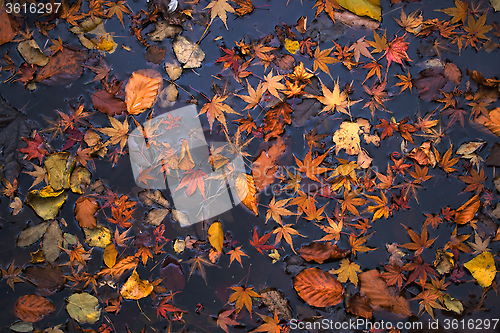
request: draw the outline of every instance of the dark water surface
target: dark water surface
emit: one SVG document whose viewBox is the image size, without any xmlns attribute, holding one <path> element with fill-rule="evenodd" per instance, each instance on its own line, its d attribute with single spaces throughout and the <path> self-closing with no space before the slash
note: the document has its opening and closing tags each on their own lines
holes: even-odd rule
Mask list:
<svg viewBox="0 0 500 333">
<path fill-rule="evenodd" d="M 289 301 L 296 319 L 329 318 L 335 321 L 347 321 L 342 316 L 343 303 L 333 309 L 312 308 L 302 301 L 293 289 L 292 277 L 305 267 L 319 267 L 326 270 L 339 267 L 338 261 L 323 264 L 305 263 L 299 267 L 287 264 L 295 258 L 288 244 L 282 242 L 281 259 L 274 265 L 269 257 L 259 254 L 249 243 L 256 225 L 260 235 L 274 228 L 274 222 L 265 223 L 266 207 L 260 205 L 258 218 L 242 205 L 219 216 L 224 228 L 251 258 L 243 258 L 244 269 L 234 262 L 228 269 L 229 256 L 225 255 L 217 263 L 219 267 L 206 267 L 207 285 L 196 272 L 186 283 L 185 289 L 175 296 L 175 306 L 188 311 L 184 316 L 185 324 L 172 323 L 171 331 L 202 332 L 222 332 L 213 318 L 225 306 L 234 285 L 254 286 L 257 292 L 267 287 L 279 289 Z M 246 35 L 255 41 L 275 31 L 275 25 L 296 23 L 300 16 L 307 16 L 309 26 L 329 25 L 329 20 L 323 12 L 314 22 L 314 1 L 256 0 L 254 13 L 240 19 L 229 13 L 227 30 L 217 18 L 200 44 L 206 55 L 202 68 L 186 70 L 176 82 L 198 100 L 199 110 L 206 101 L 197 91 L 213 97 L 212 83 L 221 86 L 228 79 L 230 91 L 246 94 L 227 69 L 221 73 L 222 65 L 214 62 L 223 54 L 217 46 L 231 47 Z M 389 219 L 376 220 L 369 231 L 376 231 L 366 244 L 379 250 L 360 254 L 352 260 L 361 266 L 361 270 L 382 269 L 387 260 L 386 243 L 409 243 L 410 239 L 401 223 L 420 233 L 425 213 L 438 214 L 442 207 L 458 208 L 470 198 L 470 193 L 461 193 L 465 186 L 456 176 L 464 173 L 464 160 L 459 160 L 457 172 L 450 176 L 437 168 L 429 172 L 435 176 L 423 184 L 424 188 L 418 190 L 419 205 L 413 197 L 410 201 L 411 210 L 396 211 Z M 95 75 L 87 69 L 82 77 L 68 85 L 50 86 L 39 84 L 33 92 L 24 89 L 21 83 L 0 83 L 0 94 L 12 105 L 23 112 L 41 130 L 47 126 L 42 116 L 57 120 L 57 110 L 69 113 L 68 103 L 75 106 L 82 97 L 87 109 L 91 109 L 91 93 L 101 86 L 97 83 L 89 83 Z M 393 85 L 398 81 L 394 75 L 409 72 L 414 78 L 422 68 L 416 65 L 430 57 L 419 58 L 418 46 L 433 41 L 432 34 L 427 40 L 407 34 L 406 39 L 410 44 L 408 54 L 412 61 L 405 69 L 394 63 L 389 70 L 387 91 L 395 96 L 385 103 L 391 115 L 377 110 L 375 117 L 389 119 L 392 115 L 398 121 L 408 116 L 413 120 L 435 109 L 440 104 L 420 100 L 415 92 L 398 95 L 400 88 Z M 29 265 L 30 253 L 37 250 L 38 245 L 17 249 L 15 239 L 24 228 L 40 223 L 40 218 L 27 206 L 16 216 L 12 216 L 8 197 L 2 197 L 0 204 L 1 225 L 0 238 L 0 266 L 6 269 L 14 259 L 16 265 Z M 103 57 L 118 79 L 126 81 L 134 71 L 145 68 L 155 68 L 168 78 L 162 67 L 145 61 L 145 48 L 115 18 L 105 23 L 106 31 L 115 33 L 115 40 L 119 45 L 115 53 Z M 116 330 L 138 332 L 147 324 L 149 332 L 168 332 L 168 321 L 156 317 L 156 301 L 147 298 L 138 300 L 144 316 L 135 301 L 124 301 L 118 315 L 102 313 L 100 322 L 112 322 Z M 448 59 L 460 68 L 463 76 L 460 88 L 465 89 L 467 79 L 466 69 L 476 70 L 488 77 L 500 77 L 499 50 L 477 52 L 470 47 L 458 54 L 452 45 L 453 52 L 442 52 L 443 61 Z M 116 193 L 125 194 L 136 200 L 140 189 L 135 185 L 128 155 L 123 155 L 114 168 L 107 159 L 96 159 L 92 179 L 101 179 Z M 448 130 L 447 135 L 436 147 L 442 155 L 453 142 L 454 151 L 466 141 L 488 141 L 487 147 L 480 152 L 481 158 L 487 158 L 489 148 L 500 139 L 488 131 L 474 127 L 466 121 L 465 128 L 456 123 Z M 290 145 L 280 161 L 281 165 L 294 165 L 293 152 L 301 161 L 309 149 L 302 136 L 316 126 L 324 117 L 313 117 L 302 127 L 286 126 L 287 141 Z M 34 286 L 28 283 L 16 283 L 15 292 L 2 280 L 0 286 L 4 311 L 0 311 L 0 328 L 6 331 L 17 319 L 11 310 L 19 296 L 35 292 Z M 448 311 L 434 310 L 437 320 L 500 319 L 500 297 L 491 289 L 484 300 L 484 310 L 461 315 Z M 367 99 L 361 84 L 367 71 L 360 66 L 350 71 L 340 64 L 329 65 L 334 80 L 339 78 L 341 86 L 354 81 L 352 100 Z M 374 37 L 370 30 L 354 29 L 340 25 L 335 28 L 317 28 L 329 37 L 319 45 L 322 50 L 334 46 L 330 38 L 335 38 L 340 45 L 355 41 L 363 36 L 370 40 Z M 396 135 L 381 141 L 381 147 L 366 146 L 373 160 L 373 168 L 385 174 L 391 151 L 400 151 L 401 137 Z M 75 291 L 69 286 L 50 297 L 57 310 L 34 325 L 42 329 L 65 323 L 68 318 L 65 299 Z M 449 284 L 447 293 L 465 303 L 481 298 L 482 289 L 467 271 L 462 284 Z M 448 242 L 455 226 L 445 222 L 436 229 L 428 227 L 429 238 L 438 237 L 432 247 L 423 251 L 422 258 L 427 263 L 434 262 L 436 249 L 441 248 Z M 402 5 L 406 13 L 421 9 L 425 19 L 431 18 L 448 19 L 447 15 L 434 10 L 453 6 L 453 1 L 425 1 Z M 399 18 L 401 4 L 393 6 L 382 0 L 383 27 L 387 29 L 387 39 L 404 34 L 393 18 Z M 294 227 L 308 239 L 293 236 L 295 249 L 325 235 L 315 224 L 300 217 Z M 74 217 L 74 204 L 78 196 L 70 193 L 59 214 L 69 224 L 63 231 L 74 234 L 83 242 L 84 236 Z M 188 234 L 199 239 L 207 237 L 201 223 L 183 230 L 167 216 L 165 236 L 170 239 L 183 238 Z M 236 319 L 247 326 L 229 327 L 230 332 L 250 331 L 261 323 L 255 312 L 272 316 L 264 306 L 255 310 L 252 318 L 246 313 Z M 324 140 L 329 147 L 333 133 L 346 118 L 337 114 L 321 121 L 317 132 L 330 135 Z M 139 276 L 152 281 L 159 277 L 159 268 L 165 255 L 159 255 L 145 267 L 138 265 Z M 421 320 L 426 326 L 432 318 L 426 313 L 406 319 L 380 311 L 374 313 L 374 320 L 409 321 Z M 147 209 L 140 205 L 134 214 L 136 220 L 129 236 L 154 232 L 141 222 Z M 68 31 L 65 23 L 61 22 L 51 33 L 54 39 L 59 35 L 66 44 L 80 45 L 76 35 Z M 95 248 L 88 266 L 88 272 L 98 272 L 102 264 L 102 250 Z M 15 42 L 0 46 L 0 55 L 8 51 L 17 66 L 23 61 L 15 49 Z M 487 177 L 484 187 L 493 190 L 494 204 L 499 200 L 493 185 L 494 168 L 484 166 Z M 182 34 L 196 42 L 203 33 L 205 26 L 191 24 L 192 31 L 186 30 Z M 362 108 L 365 102 L 361 101 L 350 109 L 354 117 L 371 118 L 368 108 Z M 264 148 L 263 139 L 255 138 L 246 149 L 253 158 Z M 22 199 L 33 181 L 30 176 L 22 174 L 19 179 L 19 192 Z M 200 116 L 207 139 L 217 141 L 225 140 L 224 136 L 210 132 L 206 116 Z M 169 241 L 164 250 L 179 260 L 186 261 L 196 253 L 187 249 L 183 254 L 175 254 Z M 94 127 L 110 126 L 105 114 L 97 112 L 90 120 Z M 230 97 L 227 102 L 238 112 L 247 105 L 237 97 Z M 326 211 L 330 217 L 336 201 L 318 197 L 318 208 L 329 202 Z M 179 89 L 179 100 L 171 109 L 185 105 L 192 96 Z M 117 291 L 108 287 L 100 287 L 97 294 L 101 301 Z M 158 44 L 167 48 L 166 62 L 176 59 L 171 51 L 171 39 Z M 312 59 L 299 53 L 294 57 L 308 68 L 312 68 Z M 136 13 L 146 5 L 141 1 L 128 1 L 129 5 Z M 260 203 L 267 206 L 273 195 L 269 191 L 260 195 Z M 406 296 L 413 297 L 420 292 L 420 288 L 411 285 Z M 253 65 L 249 69 L 262 78 L 263 66 Z M 51 143 L 55 150 L 60 150 L 65 141 L 58 138 Z M 500 19 L 500 15 L 488 10 L 488 23 Z M 471 226 L 459 227 L 459 234 L 474 234 Z M 339 247 L 349 249 L 348 236 L 342 236 Z M 413 314 L 419 314 L 418 301 L 410 301 Z M 331 79 L 323 72 L 319 76 L 332 89 Z M 498 241 L 489 245 L 497 261 Z M 460 253 L 460 263 L 470 260 L 473 255 Z M 38 33 L 34 35 L 40 45 L 44 45 L 46 38 Z M 154 106 L 154 116 L 170 110 Z M 103 212 L 98 212 L 98 222 L 107 225 Z M 204 306 L 200 314 L 194 313 L 198 302 Z M 64 252 L 56 263 L 65 263 L 67 256 Z M 189 264 L 182 264 L 186 278 L 189 273 Z M 294 223 L 296 217 L 283 218 L 285 223 Z M 249 78 L 250 84 L 255 88 L 258 78 Z M 8 78 L 8 73 L 0 72 L 2 82 Z M 33 18 L 28 19 L 29 28 L 34 28 Z M 145 121 L 146 112 L 135 119 Z M 131 47 L 131 52 L 121 48 L 122 44 Z M 230 132 L 235 133 L 236 126 L 230 124 Z M 286 198 L 286 194 L 279 194 L 276 199 Z M 425 140 L 415 137 L 418 145 Z M 128 272 L 118 283 L 123 284 Z M 251 114 L 257 120 L 257 110 Z M 239 116 L 227 116 L 232 121 Z M 372 218 L 365 210 L 362 215 Z M 408 259 L 412 251 L 405 251 Z"/>
</svg>

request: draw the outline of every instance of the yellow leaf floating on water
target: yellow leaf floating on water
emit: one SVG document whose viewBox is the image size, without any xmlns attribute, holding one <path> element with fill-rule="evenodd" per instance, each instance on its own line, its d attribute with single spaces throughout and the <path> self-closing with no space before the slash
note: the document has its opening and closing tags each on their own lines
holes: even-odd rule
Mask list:
<svg viewBox="0 0 500 333">
<path fill-rule="evenodd" d="M 120 290 L 120 294 L 126 299 L 130 299 L 137 300 L 148 296 L 153 290 L 153 285 L 147 280 L 141 280 L 135 269 L 131 276 L 127 280 Z"/>
<path fill-rule="evenodd" d="M 292 54 L 296 54 L 299 49 L 300 49 L 300 45 L 298 41 L 293 41 L 287 38 L 285 38 L 285 47 L 289 53 L 290 52 Z"/>
<path fill-rule="evenodd" d="M 217 251 L 222 252 L 224 239 L 222 226 L 220 222 L 215 222 L 209 227 L 208 234 L 210 244 L 217 250 Z"/>
<path fill-rule="evenodd" d="M 337 3 L 342 7 L 360 16 L 367 16 L 379 21 L 380 22 L 382 21 L 381 12 L 380 0 L 337 0 Z"/>
<path fill-rule="evenodd" d="M 490 252 L 483 252 L 468 262 L 464 263 L 464 267 L 465 267 L 470 271 L 473 276 L 482 287 L 487 287 L 491 285 L 494 279 L 497 272 L 493 256 Z"/>
</svg>

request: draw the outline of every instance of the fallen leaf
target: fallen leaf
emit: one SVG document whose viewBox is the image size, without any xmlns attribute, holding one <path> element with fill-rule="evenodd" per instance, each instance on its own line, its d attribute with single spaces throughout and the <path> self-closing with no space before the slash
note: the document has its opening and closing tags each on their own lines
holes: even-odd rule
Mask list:
<svg viewBox="0 0 500 333">
<path fill-rule="evenodd" d="M 223 248 L 224 237 L 221 222 L 217 221 L 212 223 L 208 230 L 208 236 L 210 244 L 214 247 L 217 251 L 222 252 Z"/>
<path fill-rule="evenodd" d="M 135 269 L 131 275 L 125 282 L 120 290 L 120 293 L 123 298 L 137 300 L 148 296 L 153 290 L 153 285 L 149 281 L 145 280 L 141 280 Z"/>
<path fill-rule="evenodd" d="M 68 303 L 66 308 L 70 316 L 74 319 L 79 323 L 84 323 L 93 324 L 99 320 L 101 312 L 101 310 L 99 307 L 99 302 L 97 298 L 85 292 L 81 293 L 74 293 L 67 299 Z"/>
<path fill-rule="evenodd" d="M 43 297 L 35 295 L 24 295 L 19 298 L 15 303 L 13 313 L 20 319 L 26 322 L 36 322 L 42 319 L 45 315 L 49 314 L 55 310 L 54 305 L 50 301 Z"/>
<path fill-rule="evenodd" d="M 486 251 L 481 253 L 471 260 L 465 263 L 464 262 L 464 267 L 468 269 L 476 280 L 481 286 L 485 288 L 490 286 L 494 279 L 497 272 L 494 259 L 491 253 Z"/>
<path fill-rule="evenodd" d="M 134 71 L 125 88 L 126 97 L 125 98 L 128 113 L 132 115 L 137 115 L 152 107 L 161 88 L 161 84 L 163 79 L 159 73 L 153 70 Z"/>
<path fill-rule="evenodd" d="M 340 283 L 329 273 L 317 268 L 307 268 L 302 271 L 296 276 L 293 279 L 294 288 L 302 299 L 312 306 L 321 307 L 327 307 L 334 306 L 342 302 L 344 291 L 344 289 Z"/>
<path fill-rule="evenodd" d="M 183 68 L 189 69 L 190 68 L 196 68 L 201 66 L 201 64 L 205 57 L 205 53 L 201 49 L 199 45 L 193 43 L 186 38 L 182 36 L 177 36 L 173 44 L 174 52 L 179 62 L 183 64 Z"/>
</svg>

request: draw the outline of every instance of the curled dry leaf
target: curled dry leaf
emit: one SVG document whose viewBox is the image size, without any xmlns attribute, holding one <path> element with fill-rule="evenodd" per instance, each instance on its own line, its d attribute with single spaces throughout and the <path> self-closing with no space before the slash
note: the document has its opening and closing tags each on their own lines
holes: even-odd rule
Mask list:
<svg viewBox="0 0 500 333">
<path fill-rule="evenodd" d="M 294 288 L 302 299 L 312 306 L 321 307 L 327 307 L 336 305 L 342 302 L 344 290 L 340 282 L 339 282 L 329 273 L 317 268 L 307 268 L 298 274 L 293 280 Z"/>
</svg>

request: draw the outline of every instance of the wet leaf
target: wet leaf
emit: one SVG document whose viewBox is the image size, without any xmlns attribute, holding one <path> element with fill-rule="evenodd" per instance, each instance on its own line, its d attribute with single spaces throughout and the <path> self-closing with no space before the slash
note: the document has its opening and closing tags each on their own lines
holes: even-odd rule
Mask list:
<svg viewBox="0 0 500 333">
<path fill-rule="evenodd" d="M 26 322 L 35 322 L 41 320 L 45 315 L 49 314 L 55 310 L 54 305 L 50 301 L 43 297 L 35 295 L 24 295 L 19 298 L 15 303 L 13 313 L 20 319 Z"/>
<path fill-rule="evenodd" d="M 30 39 L 21 42 L 18 44 L 17 49 L 25 61 L 30 64 L 34 64 L 41 67 L 45 66 L 49 61 L 49 57 L 46 56 L 40 48 L 37 43 L 34 39 Z"/>
<path fill-rule="evenodd" d="M 99 302 L 97 298 L 87 293 L 83 292 L 84 293 L 77 293 L 73 294 L 67 299 L 68 303 L 66 308 L 70 316 L 78 322 L 81 323 L 86 323 L 93 324 L 99 320 L 101 312 L 101 310 L 99 307 Z"/>
<path fill-rule="evenodd" d="M 88 169 L 83 166 L 79 166 L 75 168 L 71 174 L 70 179 L 70 186 L 71 190 L 73 193 L 82 194 L 85 188 L 89 185 L 90 185 L 91 181 L 92 174 L 91 173 Z"/>
<path fill-rule="evenodd" d="M 208 236 L 210 244 L 214 247 L 217 251 L 222 252 L 224 239 L 222 226 L 220 222 L 217 221 L 212 223 L 208 230 Z"/>
<path fill-rule="evenodd" d="M 81 63 L 86 60 L 87 56 L 86 53 L 72 50 L 64 47 L 63 50 L 52 55 L 49 60 L 48 64 L 38 71 L 36 76 L 35 81 L 49 85 L 67 84 L 79 78 L 83 74 L 84 70 Z"/>
<path fill-rule="evenodd" d="M 464 267 L 468 269 L 479 284 L 483 287 L 489 287 L 492 283 L 494 279 L 497 272 L 493 255 L 489 252 L 483 252 L 468 262 L 464 263 Z"/>
<path fill-rule="evenodd" d="M 380 0 L 336 0 L 339 5 L 348 10 L 360 16 L 367 16 L 379 21 L 382 21 L 381 13 Z"/>
<path fill-rule="evenodd" d="M 179 62 L 183 64 L 183 68 L 189 69 L 190 68 L 196 68 L 201 66 L 201 64 L 205 57 L 205 54 L 198 45 L 193 43 L 186 38 L 182 36 L 178 36 L 173 44 L 173 49 L 176 56 Z"/>
<path fill-rule="evenodd" d="M 99 208 L 99 206 L 97 202 L 94 198 L 81 196 L 76 202 L 75 207 L 75 218 L 79 223 L 80 227 L 87 228 L 91 229 L 96 227 L 97 223 L 97 218 L 96 220 L 95 214 Z"/>
<path fill-rule="evenodd" d="M 254 179 L 251 175 L 240 173 L 237 177 L 235 181 L 235 185 L 236 193 L 245 206 L 249 208 L 257 217 L 258 215 L 257 201 L 256 194 L 256 189 Z"/>
<path fill-rule="evenodd" d="M 344 290 L 341 284 L 329 273 L 317 268 L 307 268 L 298 274 L 293 280 L 294 288 L 302 299 L 312 306 L 321 307 L 325 307 L 334 306 L 342 302 Z"/>
<path fill-rule="evenodd" d="M 236 313 L 238 313 L 245 307 L 250 314 L 252 314 L 252 297 L 262 297 L 252 289 L 254 287 L 247 287 L 249 288 L 237 286 L 230 288 L 234 291 L 229 298 L 228 302 L 235 302 Z"/>
<path fill-rule="evenodd" d="M 59 191 L 63 189 L 70 189 L 70 176 L 75 164 L 73 156 L 70 153 L 64 152 L 62 153 L 55 153 L 48 156 L 45 160 L 44 165 L 46 169 L 48 174 L 49 184 L 55 191 Z"/>
<path fill-rule="evenodd" d="M 183 290 L 185 286 L 185 278 L 184 273 L 182 267 L 178 261 L 174 258 L 168 255 L 163 261 L 160 271 L 160 274 L 162 278 L 162 282 L 165 287 L 170 291 L 174 291 Z"/>
<path fill-rule="evenodd" d="M 259 293 L 262 297 L 262 302 L 266 305 L 270 313 L 276 311 L 279 316 L 288 321 L 293 317 L 289 306 L 288 301 L 284 296 L 283 293 L 278 290 L 274 289 L 267 289 L 263 290 Z"/>
<path fill-rule="evenodd" d="M 17 322 L 19 323 L 12 324 L 9 328 L 14 331 L 17 332 L 29 332 L 33 331 L 34 328 L 33 323 L 29 322 Z"/>
<path fill-rule="evenodd" d="M 126 299 L 130 299 L 137 300 L 148 296 L 153 290 L 153 285 L 149 281 L 145 280 L 141 280 L 135 269 L 132 274 L 126 281 L 120 290 L 120 295 Z"/>
<path fill-rule="evenodd" d="M 45 260 L 52 263 L 58 258 L 61 251 L 62 241 L 63 240 L 62 235 L 62 231 L 57 220 L 55 220 L 50 223 L 44 235 L 42 243 L 42 249 L 44 253 Z"/>
<path fill-rule="evenodd" d="M 235 11 L 233 7 L 228 3 L 227 4 L 227 0 L 213 0 L 211 3 L 204 8 L 205 9 L 209 8 L 210 10 L 211 15 L 211 19 L 210 23 L 212 23 L 214 19 L 218 16 L 223 22 L 226 28 L 227 29 L 228 29 L 226 19 L 227 21 L 227 12 L 234 13 L 235 13 Z"/>
<path fill-rule="evenodd" d="M 83 230 L 85 234 L 85 241 L 89 246 L 94 247 L 106 248 L 111 242 L 111 233 L 108 228 L 102 226 L 98 226 L 95 228 L 91 229 L 83 227 Z"/>
<path fill-rule="evenodd" d="M 162 79 L 161 75 L 157 72 L 153 70 L 141 70 L 133 73 L 125 88 L 126 97 L 125 98 L 128 113 L 132 115 L 137 115 L 152 107 L 156 100 L 158 94 L 161 89 Z M 125 119 L 124 123 L 126 123 Z"/>
<path fill-rule="evenodd" d="M 103 259 L 106 266 L 110 268 L 114 266 L 115 265 L 118 254 L 118 252 L 115 247 L 113 243 L 110 243 L 105 249 L 103 253 Z"/>
<path fill-rule="evenodd" d="M 47 229 L 50 223 L 48 222 L 43 222 L 37 225 L 26 229 L 22 231 L 17 240 L 17 246 L 22 247 L 28 246 L 33 244 L 43 236 Z"/>
</svg>

